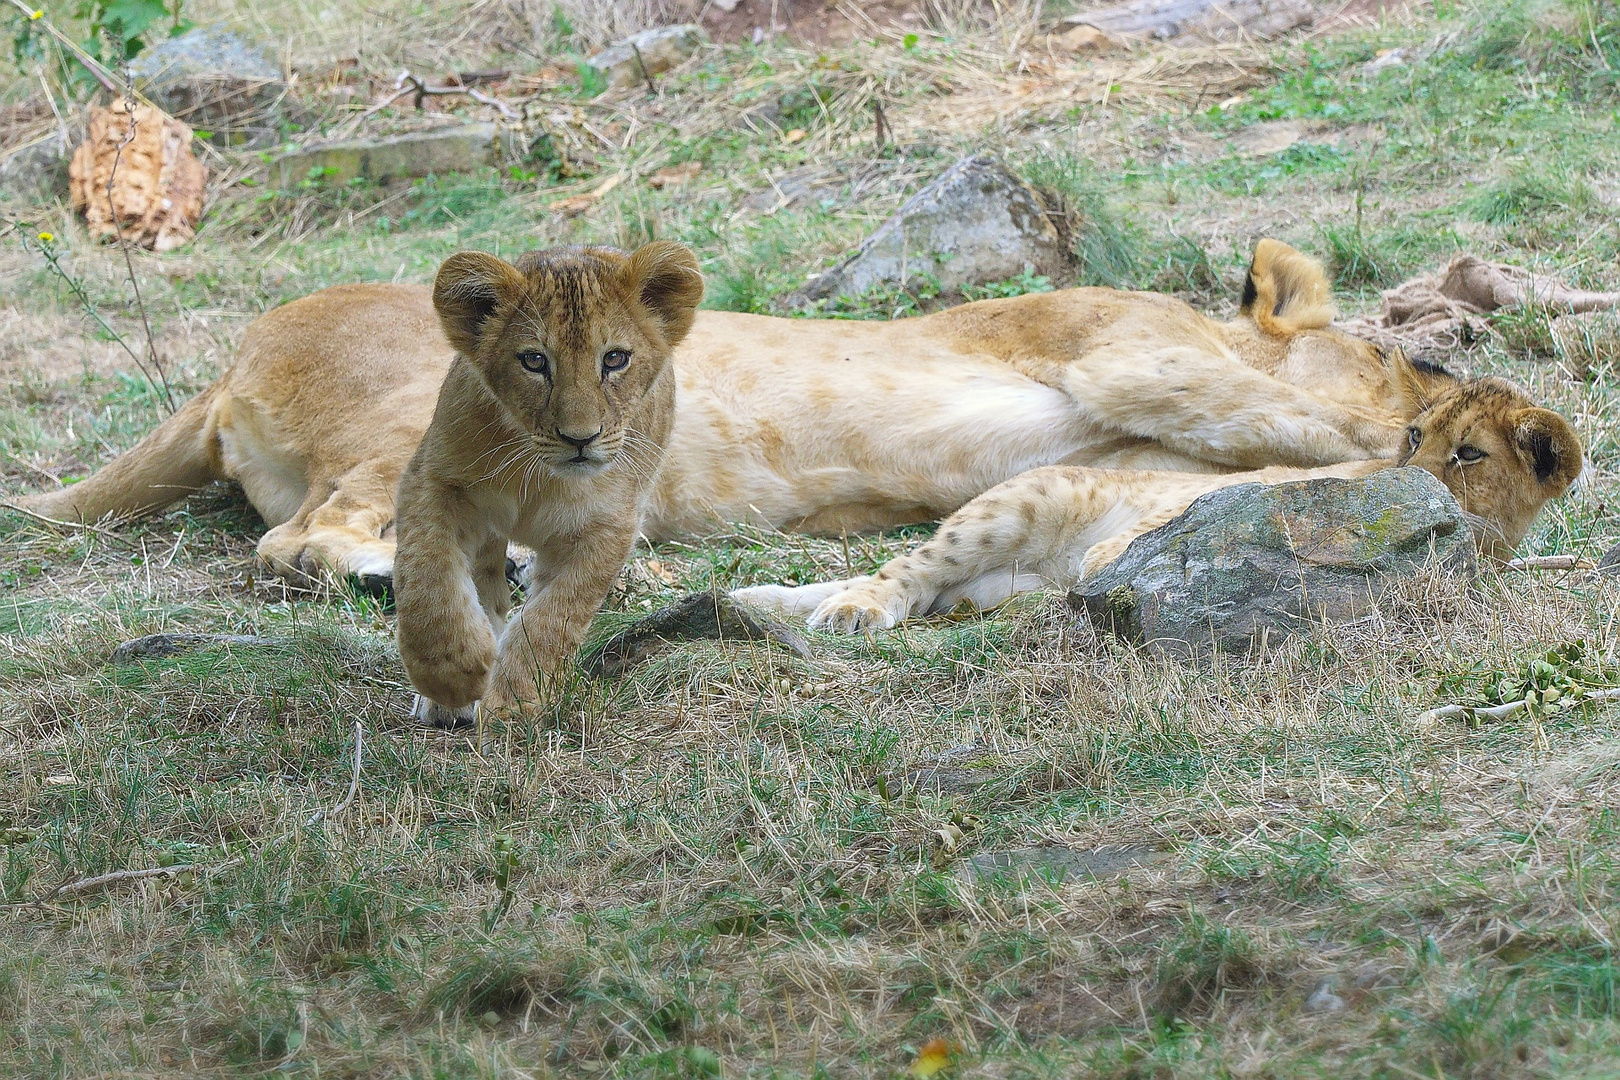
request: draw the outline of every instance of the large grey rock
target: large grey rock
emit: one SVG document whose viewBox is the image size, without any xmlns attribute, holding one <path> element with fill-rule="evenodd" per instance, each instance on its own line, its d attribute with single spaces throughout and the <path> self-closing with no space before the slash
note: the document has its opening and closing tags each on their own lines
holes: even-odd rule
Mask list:
<svg viewBox="0 0 1620 1080">
<path fill-rule="evenodd" d="M 1268 39 L 1313 23 L 1317 13 L 1312 0 L 1130 0 L 1126 3 L 1094 8 L 1066 16 L 1061 25 L 1088 25 L 1115 36 L 1141 36 L 1164 40 L 1186 37 L 1207 41 L 1231 41 L 1255 38 Z"/>
<path fill-rule="evenodd" d="M 811 281 L 798 295 L 804 300 L 844 297 L 856 298 L 876 287 L 896 287 L 925 275 L 932 276 L 947 293 L 966 286 L 1006 280 L 1027 271 L 1050 276 L 1063 272 L 1069 256 L 1038 195 L 993 155 L 983 154 L 963 158 L 914 196 L 842 263 Z"/>
<path fill-rule="evenodd" d="M 160 108 L 196 129 L 210 132 L 214 142 L 224 145 L 246 145 L 273 141 L 278 137 L 281 103 L 287 89 L 279 63 L 274 56 L 234 32 L 218 27 L 199 27 L 146 50 L 130 63 L 130 73 L 139 89 Z"/>
<path fill-rule="evenodd" d="M 1471 532 L 1454 497 L 1434 476 L 1418 468 L 1397 468 L 1356 479 L 1320 479 L 1277 485 L 1246 484 L 1200 496 L 1181 516 L 1134 541 L 1120 557 L 1071 591 L 1068 601 L 1099 626 L 1179 658 L 1214 649 L 1243 650 L 1263 640 L 1273 645 L 1322 623 L 1358 618 L 1373 608 L 1392 585 L 1422 572 L 1432 562 L 1464 581 L 1477 570 Z"/>
<path fill-rule="evenodd" d="M 510 132 L 491 122 L 402 134 L 391 137 L 342 141 L 297 149 L 281 156 L 271 163 L 271 183 L 278 188 L 289 188 L 306 179 L 319 179 L 322 183 L 339 184 L 361 176 L 380 183 L 391 180 L 465 171 L 503 164 L 516 152 Z"/>
<path fill-rule="evenodd" d="M 631 86 L 677 66 L 693 54 L 708 38 L 704 30 L 695 24 L 680 24 L 643 30 L 587 59 L 586 64 L 602 73 L 610 87 Z"/>
</svg>

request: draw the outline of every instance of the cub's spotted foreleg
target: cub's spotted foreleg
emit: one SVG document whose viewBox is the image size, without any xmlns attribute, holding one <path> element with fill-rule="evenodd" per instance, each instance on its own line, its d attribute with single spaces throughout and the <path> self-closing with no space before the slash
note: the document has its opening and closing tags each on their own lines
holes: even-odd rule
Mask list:
<svg viewBox="0 0 1620 1080">
<path fill-rule="evenodd" d="M 801 586 L 761 585 L 732 590 L 729 595 L 735 600 L 784 615 L 808 616 L 827 598 L 870 581 L 870 575 L 855 578 L 815 583 Z"/>
<path fill-rule="evenodd" d="M 935 536 L 912 552 L 892 560 L 869 578 L 792 588 L 768 586 L 738 591 L 734 596 L 786 613 L 801 613 L 814 603 L 809 619 L 810 628 L 847 633 L 889 628 L 917 613 L 948 609 L 964 599 L 979 607 L 992 607 L 1018 594 L 1054 584 L 1067 585 L 1078 578 L 1086 552 L 1100 540 L 1139 531 L 1143 515 L 1130 501 L 1143 475 L 1075 467 L 1052 466 L 1026 472 L 974 499 L 943 523 Z"/>
</svg>

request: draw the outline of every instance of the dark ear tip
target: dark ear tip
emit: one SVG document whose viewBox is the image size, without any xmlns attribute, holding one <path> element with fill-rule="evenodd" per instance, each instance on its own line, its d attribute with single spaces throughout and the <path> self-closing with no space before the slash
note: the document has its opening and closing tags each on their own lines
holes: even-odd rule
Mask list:
<svg viewBox="0 0 1620 1080">
<path fill-rule="evenodd" d="M 1571 484 L 1579 475 L 1583 466 L 1583 446 L 1572 425 L 1560 414 L 1541 408 L 1529 408 L 1520 413 L 1514 425 L 1517 440 L 1530 457 L 1538 481 L 1545 483 L 1555 481 Z"/>
</svg>

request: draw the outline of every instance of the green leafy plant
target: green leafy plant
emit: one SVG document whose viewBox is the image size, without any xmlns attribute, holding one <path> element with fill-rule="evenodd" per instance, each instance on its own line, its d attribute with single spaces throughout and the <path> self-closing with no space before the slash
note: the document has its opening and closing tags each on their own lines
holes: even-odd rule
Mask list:
<svg viewBox="0 0 1620 1080">
<path fill-rule="evenodd" d="M 97 59 L 110 64 L 117 65 L 135 57 L 145 48 L 147 35 L 165 21 L 169 21 L 169 36 L 175 36 L 190 28 L 191 24 L 181 19 L 181 0 L 172 0 L 172 5 L 164 0 L 81 0 L 74 10 L 74 17 L 89 25 L 90 37 L 84 44 L 85 50 Z"/>
<path fill-rule="evenodd" d="M 969 300 L 1014 297 L 1032 293 L 1043 293 L 1053 291 L 1054 287 L 1049 277 L 1035 274 L 1033 270 L 1027 269 L 1018 276 L 1003 281 L 987 283 L 981 286 L 962 286 L 962 295 Z"/>
<path fill-rule="evenodd" d="M 1590 656 L 1584 641 L 1577 640 L 1556 646 L 1545 653 L 1522 661 L 1517 668 L 1506 670 L 1475 666 L 1441 677 L 1439 689 L 1441 696 L 1457 698 L 1475 696 L 1487 707 L 1521 703 L 1533 715 L 1541 716 L 1557 714 L 1579 708 L 1594 691 L 1610 689 L 1613 681 L 1600 659 Z"/>
</svg>

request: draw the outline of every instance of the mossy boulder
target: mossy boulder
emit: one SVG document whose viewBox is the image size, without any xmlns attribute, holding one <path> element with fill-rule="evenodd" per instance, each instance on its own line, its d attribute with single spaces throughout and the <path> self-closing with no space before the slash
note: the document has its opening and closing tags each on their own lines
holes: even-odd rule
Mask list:
<svg viewBox="0 0 1620 1080">
<path fill-rule="evenodd" d="M 1212 650 L 1242 651 L 1261 643 L 1274 645 L 1305 629 L 1365 616 L 1398 583 L 1438 569 L 1446 580 L 1467 581 L 1477 571 L 1472 535 L 1456 499 L 1434 476 L 1418 468 L 1396 468 L 1355 479 L 1319 479 L 1275 485 L 1248 484 L 1218 490 L 1200 497 L 1181 516 L 1135 540 L 1119 558 L 1070 591 L 1069 602 L 1100 627 L 1174 656 L 1185 657 Z"/>
</svg>

